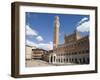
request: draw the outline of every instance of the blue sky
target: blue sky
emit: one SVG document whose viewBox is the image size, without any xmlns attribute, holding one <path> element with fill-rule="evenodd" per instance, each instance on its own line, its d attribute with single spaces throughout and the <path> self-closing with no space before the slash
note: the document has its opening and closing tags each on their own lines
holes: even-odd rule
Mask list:
<svg viewBox="0 0 100 80">
<path fill-rule="evenodd" d="M 60 25 L 59 30 L 60 30 L 59 33 L 60 33 L 59 38 L 59 42 L 60 44 L 64 42 L 64 36 L 65 34 L 69 34 L 73 32 L 76 29 L 82 33 L 83 34 L 88 34 L 89 32 L 89 15 L 83 15 L 67 14 L 58 14 L 44 13 L 40 13 L 26 12 L 26 16 L 25 14 L 26 20 L 26 25 L 25 23 L 26 27 L 25 25 L 26 29 L 26 44 L 34 45 L 38 45 L 38 48 L 40 44 L 41 45 L 43 45 L 40 48 L 45 47 L 46 49 L 46 46 L 51 45 L 52 47 L 53 36 L 54 22 L 54 18 L 55 16 L 59 16 Z M 28 39 L 28 44 L 27 42 Z"/>
</svg>

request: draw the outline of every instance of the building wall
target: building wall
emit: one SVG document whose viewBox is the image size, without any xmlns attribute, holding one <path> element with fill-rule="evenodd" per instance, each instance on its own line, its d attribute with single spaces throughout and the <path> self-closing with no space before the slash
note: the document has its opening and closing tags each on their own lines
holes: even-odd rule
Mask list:
<svg viewBox="0 0 100 80">
<path fill-rule="evenodd" d="M 32 49 L 35 49 L 36 47 L 26 45 L 25 48 L 25 58 L 28 60 L 32 59 Z"/>
<path fill-rule="evenodd" d="M 56 49 L 54 49 L 55 54 L 56 52 L 56 58 L 57 56 L 56 60 L 57 58 L 56 63 L 58 62 L 62 63 L 63 62 L 67 63 L 66 62 L 72 63 L 76 63 L 83 64 L 81 63 L 85 64 L 89 64 L 89 36 L 81 37 L 79 33 L 77 32 L 78 33 L 75 32 L 72 34 L 64 37 L 66 38 L 64 38 L 65 40 L 64 44 L 60 44 Z"/>
</svg>

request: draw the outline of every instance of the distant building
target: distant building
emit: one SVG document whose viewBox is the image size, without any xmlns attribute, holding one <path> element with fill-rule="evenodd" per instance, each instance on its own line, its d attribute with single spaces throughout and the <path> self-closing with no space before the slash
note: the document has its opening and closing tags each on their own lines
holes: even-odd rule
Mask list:
<svg viewBox="0 0 100 80">
<path fill-rule="evenodd" d="M 32 58 L 32 49 L 37 49 L 35 48 L 37 47 L 33 46 L 26 45 L 25 48 L 25 59 L 27 60 L 31 60 Z"/>
<path fill-rule="evenodd" d="M 71 34 L 67 36 L 65 35 L 64 39 L 64 43 L 59 45 L 59 25 L 60 27 L 59 21 L 59 17 L 57 16 L 55 17 L 54 26 L 54 33 L 53 48 L 53 54 L 52 52 L 49 56 L 49 63 L 58 64 L 66 63 L 70 63 L 85 64 L 89 64 L 89 36 L 82 37 L 78 31 L 76 30 Z"/>
<path fill-rule="evenodd" d="M 42 59 L 43 55 L 48 52 L 46 50 L 37 48 L 38 49 L 32 49 L 32 59 Z"/>
</svg>

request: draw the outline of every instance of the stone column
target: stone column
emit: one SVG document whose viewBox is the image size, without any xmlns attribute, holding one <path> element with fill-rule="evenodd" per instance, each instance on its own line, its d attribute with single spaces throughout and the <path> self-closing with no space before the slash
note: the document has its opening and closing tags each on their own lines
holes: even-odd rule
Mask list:
<svg viewBox="0 0 100 80">
<path fill-rule="evenodd" d="M 61 53 L 60 55 L 60 64 L 61 62 Z"/>
<path fill-rule="evenodd" d="M 51 56 L 49 56 L 49 63 L 51 63 Z"/>
</svg>

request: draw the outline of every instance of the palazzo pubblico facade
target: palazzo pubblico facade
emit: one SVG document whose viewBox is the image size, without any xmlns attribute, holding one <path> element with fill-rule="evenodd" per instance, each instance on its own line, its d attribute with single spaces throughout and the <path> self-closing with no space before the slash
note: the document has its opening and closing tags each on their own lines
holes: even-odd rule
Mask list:
<svg viewBox="0 0 100 80">
<path fill-rule="evenodd" d="M 55 16 L 54 25 L 54 30 L 53 45 L 53 50 L 52 52 L 49 56 L 49 63 L 56 64 L 64 64 L 68 63 L 83 64 L 89 64 L 89 37 L 88 35 L 83 37 L 82 37 L 78 31 L 76 29 L 72 34 L 68 35 L 65 35 L 64 38 L 64 42 L 63 44 L 59 44 L 59 26 L 60 28 L 59 17 L 57 16 Z"/>
</svg>

